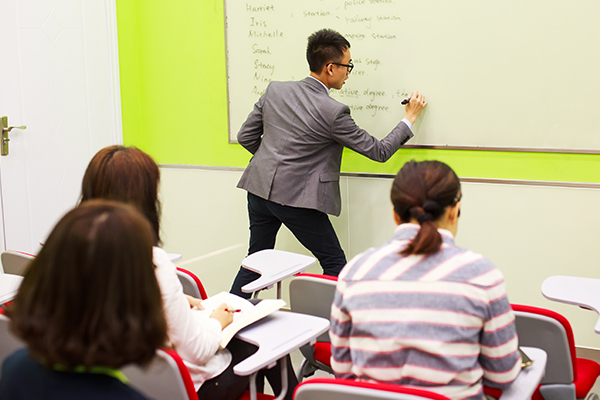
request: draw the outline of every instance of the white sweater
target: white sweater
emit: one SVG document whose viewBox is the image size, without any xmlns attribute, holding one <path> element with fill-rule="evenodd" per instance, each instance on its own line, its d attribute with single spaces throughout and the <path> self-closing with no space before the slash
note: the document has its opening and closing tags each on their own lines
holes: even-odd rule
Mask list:
<svg viewBox="0 0 600 400">
<path fill-rule="evenodd" d="M 188 368 L 197 392 L 204 382 L 222 373 L 230 363 L 232 358 L 230 352 L 226 349 L 218 351 L 221 335 L 221 325 L 216 319 L 203 317 L 199 314 L 192 311 L 187 299 L 184 295 L 182 286 L 177 276 L 176 267 L 170 260 L 166 252 L 158 247 L 153 248 L 153 261 L 156 267 L 155 273 L 161 291 L 168 331 L 168 338 Z"/>
</svg>

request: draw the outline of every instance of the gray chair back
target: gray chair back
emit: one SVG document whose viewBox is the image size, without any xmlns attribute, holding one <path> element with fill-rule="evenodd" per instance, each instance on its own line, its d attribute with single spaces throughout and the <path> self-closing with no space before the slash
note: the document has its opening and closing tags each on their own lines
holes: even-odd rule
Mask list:
<svg viewBox="0 0 600 400">
<path fill-rule="evenodd" d="M 572 364 L 572 357 L 565 328 L 559 321 L 548 316 L 527 312 L 515 311 L 517 333 L 519 338 L 519 345 L 524 346 L 537 347 L 542 349 L 546 352 L 548 356 L 545 376 L 541 382 L 543 384 L 572 384 L 574 379 Z"/>
<path fill-rule="evenodd" d="M 19 252 L 13 251 L 5 251 L 0 254 L 0 259 L 4 273 L 19 275 L 24 275 L 24 271 L 31 260 L 35 258 L 34 256 L 27 254 Z"/>
<path fill-rule="evenodd" d="M 177 270 L 177 275 L 182 285 L 184 294 L 200 299 L 202 298 L 200 291 L 197 284 L 191 276 L 184 272 Z"/>
<path fill-rule="evenodd" d="M 10 330 L 10 319 L 4 315 L 0 313 L 0 376 L 2 371 L 2 365 L 5 359 L 11 354 L 15 351 L 21 348 L 26 347 L 26 344 L 14 335 Z"/>
<path fill-rule="evenodd" d="M 181 372 L 175 359 L 165 351 L 158 349 L 155 357 L 148 366 L 143 367 L 133 364 L 122 368 L 122 371 L 130 381 L 131 386 L 153 400 L 190 400 Z M 189 374 L 186 368 L 185 373 Z"/>
<path fill-rule="evenodd" d="M 290 302 L 291 311 L 306 314 L 317 316 L 328 319 L 330 319 L 330 311 L 334 296 L 337 283 L 336 281 L 309 276 L 298 275 L 292 279 L 289 286 Z M 330 342 L 329 334 L 326 332 L 316 339 L 320 342 Z"/>
</svg>

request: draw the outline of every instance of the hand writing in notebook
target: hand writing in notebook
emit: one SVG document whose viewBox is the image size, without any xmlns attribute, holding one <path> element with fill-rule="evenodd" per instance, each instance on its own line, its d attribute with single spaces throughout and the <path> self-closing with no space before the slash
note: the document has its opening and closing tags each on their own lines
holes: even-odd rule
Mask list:
<svg viewBox="0 0 600 400">
<path fill-rule="evenodd" d="M 206 318 L 218 316 L 221 317 L 221 311 L 228 314 L 227 325 L 223 325 L 221 336 L 221 347 L 224 348 L 239 330 L 263 318 L 284 306 L 285 302 L 279 299 L 264 299 L 259 303 L 255 305 L 249 301 L 233 294 L 225 292 L 222 292 L 202 301 L 205 310 L 193 310 L 201 318 Z"/>
<path fill-rule="evenodd" d="M 229 312 L 229 307 L 226 303 L 222 303 L 210 314 L 210 318 L 213 318 L 220 322 L 222 329 L 223 329 L 229 325 L 233 322 L 233 313 Z"/>
</svg>

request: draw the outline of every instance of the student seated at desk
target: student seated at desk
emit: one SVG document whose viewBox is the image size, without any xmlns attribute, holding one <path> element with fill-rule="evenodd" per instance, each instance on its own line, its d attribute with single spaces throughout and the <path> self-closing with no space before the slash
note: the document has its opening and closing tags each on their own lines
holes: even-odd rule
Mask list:
<svg viewBox="0 0 600 400">
<path fill-rule="evenodd" d="M 166 343 L 166 323 L 162 310 L 160 292 L 154 273 L 152 258 L 153 231 L 146 219 L 131 207 L 116 202 L 96 201 L 72 210 L 57 224 L 39 254 L 28 267 L 16 298 L 7 313 L 11 319 L 11 330 L 29 346 L 17 351 L 8 357 L 3 364 L 0 382 L 0 399 L 21 400 L 55 399 L 66 400 L 142 400 L 146 398 L 127 385 L 126 377 L 117 369 L 129 363 L 145 364 L 154 357 L 156 349 Z"/>
<path fill-rule="evenodd" d="M 219 350 L 222 329 L 232 322 L 233 314 L 227 311 L 227 305 L 223 304 L 207 318 L 192 310 L 191 306 L 202 307 L 200 300 L 184 295 L 182 286 L 177 276 L 175 265 L 170 261 L 166 252 L 157 246 L 160 242 L 160 203 L 158 197 L 158 190 L 160 171 L 154 160 L 147 154 L 136 148 L 116 145 L 102 149 L 92 159 L 85 173 L 82 185 L 81 204 L 93 199 L 107 199 L 125 202 L 132 205 L 142 212 L 151 223 L 154 229 L 154 241 L 153 260 L 156 267 L 156 276 L 161 290 L 169 339 L 187 366 L 200 399 L 238 399 L 246 388 L 249 378 L 235 375 L 232 370 L 235 365 L 255 352 L 257 347 L 234 338 L 225 349 Z M 281 370 L 277 367 L 263 372 L 275 393 L 279 393 L 281 386 Z M 292 400 L 293 390 L 297 381 L 288 357 L 288 390 L 286 399 Z M 264 380 L 259 373 L 257 388 L 261 391 Z"/>
<path fill-rule="evenodd" d="M 451 168 L 439 161 L 409 161 L 397 174 L 392 187 L 393 218 L 398 226 L 391 240 L 378 248 L 369 250 L 353 258 L 340 273 L 331 313 L 332 370 L 340 377 L 424 387 L 454 399 L 483 399 L 482 382 L 487 386 L 505 388 L 519 375 L 521 364 L 513 312 L 507 298 L 503 275 L 490 261 L 467 249 L 457 247 L 454 241 L 461 207 L 461 189 L 459 179 Z"/>
</svg>

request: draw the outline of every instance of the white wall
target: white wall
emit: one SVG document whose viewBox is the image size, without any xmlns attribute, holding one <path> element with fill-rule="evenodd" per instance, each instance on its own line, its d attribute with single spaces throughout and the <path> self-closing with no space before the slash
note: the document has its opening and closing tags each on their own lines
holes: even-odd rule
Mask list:
<svg viewBox="0 0 600 400">
<path fill-rule="evenodd" d="M 553 309 L 565 315 L 573 326 L 577 346 L 600 347 L 600 339 L 592 330 L 597 317 L 595 313 L 544 299 L 540 291 L 541 284 L 546 277 L 557 274 L 600 278 L 600 253 L 597 249 L 600 235 L 600 190 L 492 184 L 463 183 L 463 204 L 457 239 L 458 245 L 469 248 L 486 256 L 505 274 L 510 302 L 531 305 Z M 189 168 L 162 167 L 161 197 L 163 202 L 163 234 L 164 246 L 167 251 L 184 254 L 182 263 L 203 255 L 225 249 L 221 254 L 191 262 L 184 266 L 199 276 L 210 295 L 229 289 L 232 281 L 247 250 L 248 226 L 245 191 L 235 188 L 242 171 L 223 171 Z M 377 246 L 390 238 L 394 228 L 389 197 L 391 179 L 343 177 L 341 181 L 343 209 L 340 217 L 331 218 L 348 259 L 370 247 Z M 276 245 L 279 249 L 309 254 L 286 229 L 282 228 Z M 320 267 L 314 266 L 309 271 L 320 273 Z M 270 297 L 274 295 L 272 290 L 260 297 Z M 284 284 L 284 298 L 287 298 L 287 288 Z"/>
</svg>

